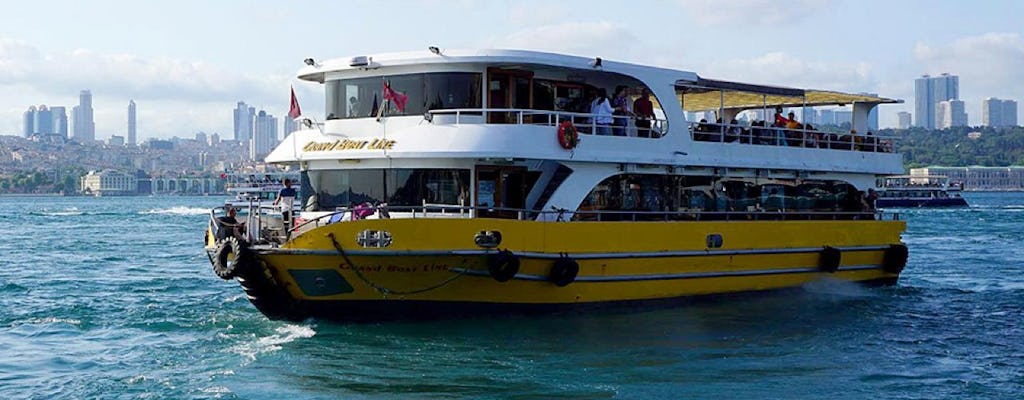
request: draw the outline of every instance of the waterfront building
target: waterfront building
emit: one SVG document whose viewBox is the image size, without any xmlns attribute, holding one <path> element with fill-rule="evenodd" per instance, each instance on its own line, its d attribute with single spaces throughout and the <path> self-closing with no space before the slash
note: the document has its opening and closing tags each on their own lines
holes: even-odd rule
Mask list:
<svg viewBox="0 0 1024 400">
<path fill-rule="evenodd" d="M 911 113 L 907 112 L 897 112 L 897 129 L 910 129 L 912 122 L 911 116 L 912 117 Z"/>
<path fill-rule="evenodd" d="M 964 102 L 960 100 L 947 100 L 938 103 L 936 109 L 936 128 L 940 129 L 944 129 L 957 126 L 967 126 L 967 115 Z"/>
<path fill-rule="evenodd" d="M 217 146 L 220 142 L 220 137 L 218 133 L 211 133 L 208 139 L 208 144 L 211 146 Z"/>
<path fill-rule="evenodd" d="M 958 76 L 944 73 L 936 77 L 925 75 L 915 80 L 915 110 L 914 114 L 915 120 L 914 126 L 923 127 L 929 129 L 935 129 L 939 118 L 936 109 L 939 102 L 959 99 L 959 80 Z"/>
<path fill-rule="evenodd" d="M 965 167 L 952 167 L 930 166 L 922 168 L 911 168 L 910 175 L 933 175 L 947 176 L 950 182 L 962 182 L 965 190 L 990 191 L 1017 191 L 1024 190 L 1024 167 L 1017 166 L 1005 167 L 983 167 L 979 166 Z"/>
<path fill-rule="evenodd" d="M 821 125 L 837 125 L 836 120 L 835 112 L 832 110 L 820 110 L 818 118 L 818 123 Z"/>
<path fill-rule="evenodd" d="M 127 144 L 130 146 L 137 146 L 137 115 L 136 104 L 134 100 L 130 100 L 128 107 L 127 134 Z"/>
<path fill-rule="evenodd" d="M 995 127 L 1017 126 L 1017 102 L 1012 100 L 1003 100 L 996 98 L 989 97 L 982 102 L 982 126 Z"/>
<path fill-rule="evenodd" d="M 112 170 L 106 170 L 102 171 L 91 171 L 80 179 L 81 186 L 83 194 L 98 196 L 115 196 L 134 195 L 137 191 L 137 179 L 134 175 Z"/>
<path fill-rule="evenodd" d="M 85 143 L 93 142 L 95 139 L 95 131 L 94 114 L 92 104 L 92 96 L 90 90 L 81 90 L 79 98 L 79 105 L 73 108 L 73 134 L 72 138 L 80 142 Z"/>
<path fill-rule="evenodd" d="M 112 135 L 108 141 L 108 145 L 113 146 L 124 146 L 125 144 L 125 138 L 124 136 L 116 135 Z"/>
</svg>

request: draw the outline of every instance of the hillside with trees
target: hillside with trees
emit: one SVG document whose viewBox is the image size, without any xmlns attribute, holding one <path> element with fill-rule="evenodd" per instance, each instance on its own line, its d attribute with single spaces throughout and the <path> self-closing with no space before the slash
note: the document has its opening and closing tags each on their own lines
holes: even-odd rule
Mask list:
<svg viewBox="0 0 1024 400">
<path fill-rule="evenodd" d="M 994 129 L 986 127 L 955 127 L 947 129 L 930 131 L 922 128 L 913 128 L 906 130 L 880 130 L 879 135 L 900 137 L 895 146 L 904 156 L 904 163 L 907 168 L 913 168 L 927 166 L 1024 166 L 1024 127 L 1015 127 Z"/>
</svg>

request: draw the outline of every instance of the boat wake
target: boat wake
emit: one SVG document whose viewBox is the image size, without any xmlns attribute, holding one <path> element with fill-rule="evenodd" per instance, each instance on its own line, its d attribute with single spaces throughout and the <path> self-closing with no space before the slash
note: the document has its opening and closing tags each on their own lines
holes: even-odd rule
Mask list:
<svg viewBox="0 0 1024 400">
<path fill-rule="evenodd" d="M 48 211 L 30 212 L 29 215 L 46 216 L 77 216 L 82 215 L 85 213 L 76 207 L 71 207 L 60 211 Z"/>
<path fill-rule="evenodd" d="M 145 211 L 140 211 L 139 214 L 146 215 L 158 214 L 161 215 L 203 215 L 209 212 L 209 209 L 193 207 L 178 206 L 164 209 L 153 209 Z"/>
<path fill-rule="evenodd" d="M 232 352 L 244 356 L 249 362 L 254 361 L 258 355 L 268 353 L 279 351 L 283 345 L 299 339 L 309 338 L 314 336 L 316 332 L 310 325 L 300 325 L 288 324 L 275 329 L 275 333 L 267 336 L 260 337 L 256 337 L 254 341 L 240 343 L 232 348 Z"/>
</svg>

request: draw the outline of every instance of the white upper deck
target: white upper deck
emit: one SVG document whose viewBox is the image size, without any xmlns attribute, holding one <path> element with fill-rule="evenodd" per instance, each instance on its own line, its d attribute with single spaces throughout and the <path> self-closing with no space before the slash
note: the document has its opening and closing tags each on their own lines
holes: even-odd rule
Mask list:
<svg viewBox="0 0 1024 400">
<path fill-rule="evenodd" d="M 428 108 L 424 114 L 365 116 L 361 118 L 332 119 L 291 134 L 267 158 L 268 163 L 304 163 L 307 168 L 358 168 L 386 162 L 416 163 L 420 160 L 532 159 L 571 162 L 577 165 L 589 163 L 660 165 L 674 167 L 760 168 L 857 174 L 895 174 L 903 172 L 902 155 L 886 151 L 886 138 L 871 137 L 862 147 L 863 138 L 821 135 L 806 131 L 792 131 L 788 146 L 785 139 L 773 139 L 772 143 L 753 137 L 764 132 L 737 129 L 737 134 L 748 138 L 730 140 L 726 132 L 734 126 L 716 125 L 720 136 L 694 133 L 694 121 L 686 121 L 684 111 L 715 110 L 727 121 L 742 110 L 782 107 L 853 104 L 853 126 L 863 133 L 868 113 L 876 104 L 896 102 L 879 97 L 706 80 L 691 72 L 599 59 L 520 50 L 444 50 L 436 53 L 427 50 L 403 53 L 373 54 L 315 62 L 297 72 L 300 79 L 327 84 L 380 77 L 380 86 L 391 77 L 412 74 L 451 73 L 479 73 L 484 87 L 477 89 L 477 106 L 468 108 Z M 557 89 L 572 86 L 610 89 L 619 85 L 648 88 L 656 106 L 655 133 L 649 137 L 629 136 L 601 136 L 586 128 L 591 115 L 550 107 L 538 107 L 531 99 L 528 106 L 496 102 L 493 93 L 504 83 L 494 81 L 498 75 L 548 82 Z M 572 120 L 581 128 L 580 144 L 570 151 L 561 147 L 556 136 L 559 121 Z M 821 146 L 824 140 L 833 140 L 838 144 Z M 716 97 L 722 100 L 716 106 L 709 105 Z M 314 122 L 322 119 L 307 114 Z"/>
</svg>

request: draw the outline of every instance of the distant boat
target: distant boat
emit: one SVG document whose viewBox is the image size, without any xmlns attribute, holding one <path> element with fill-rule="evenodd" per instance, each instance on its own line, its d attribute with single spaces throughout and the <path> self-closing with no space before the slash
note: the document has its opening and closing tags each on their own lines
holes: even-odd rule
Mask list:
<svg viewBox="0 0 1024 400">
<path fill-rule="evenodd" d="M 875 206 L 879 208 L 912 207 L 965 207 L 969 204 L 960 194 L 963 189 L 963 182 L 950 183 L 947 176 L 935 175 L 900 175 L 880 178 L 878 196 Z"/>
</svg>

